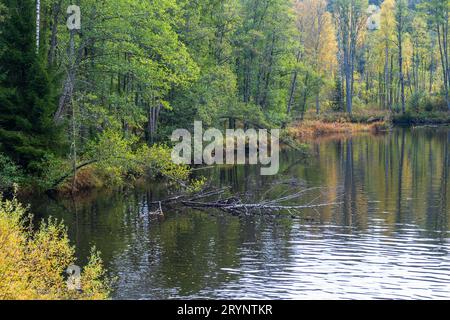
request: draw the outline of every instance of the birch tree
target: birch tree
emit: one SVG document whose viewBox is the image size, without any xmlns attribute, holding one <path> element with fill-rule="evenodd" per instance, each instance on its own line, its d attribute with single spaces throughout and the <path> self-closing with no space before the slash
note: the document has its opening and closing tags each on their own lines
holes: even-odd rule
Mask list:
<svg viewBox="0 0 450 320">
<path fill-rule="evenodd" d="M 399 77 L 400 89 L 401 111 L 403 115 L 406 111 L 405 90 L 404 68 L 404 58 L 403 54 L 404 44 L 404 37 L 406 32 L 408 15 L 408 5 L 406 0 L 396 0 L 395 10 L 396 26 L 396 34 L 398 50 L 398 55 Z"/>
<path fill-rule="evenodd" d="M 334 14 L 338 27 L 338 38 L 343 59 L 341 61 L 345 78 L 346 111 L 350 114 L 352 113 L 353 105 L 353 96 L 354 90 L 353 86 L 357 43 L 366 25 L 367 19 L 366 11 L 368 6 L 367 0 L 336 0 L 334 3 Z"/>
</svg>

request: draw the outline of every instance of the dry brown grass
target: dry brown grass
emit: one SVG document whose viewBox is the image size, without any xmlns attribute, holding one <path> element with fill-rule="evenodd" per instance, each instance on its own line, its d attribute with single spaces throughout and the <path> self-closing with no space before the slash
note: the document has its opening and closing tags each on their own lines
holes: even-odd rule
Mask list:
<svg viewBox="0 0 450 320">
<path fill-rule="evenodd" d="M 346 122 L 325 122 L 318 120 L 305 120 L 305 121 L 295 124 L 288 129 L 288 133 L 293 137 L 301 140 L 314 138 L 327 135 L 340 134 L 352 134 L 360 132 L 369 132 L 376 133 L 382 131 L 386 129 L 386 124 L 383 122 L 377 122 L 369 124 Z"/>
</svg>

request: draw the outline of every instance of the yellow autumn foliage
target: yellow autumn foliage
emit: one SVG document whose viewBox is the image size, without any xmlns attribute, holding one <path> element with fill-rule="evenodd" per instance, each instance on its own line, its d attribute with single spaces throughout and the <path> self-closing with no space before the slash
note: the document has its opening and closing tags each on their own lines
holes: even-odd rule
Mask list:
<svg viewBox="0 0 450 320">
<path fill-rule="evenodd" d="M 5 200 L 0 194 L 0 300 L 49 300 L 72 299 L 93 300 L 107 299 L 109 295 L 109 282 L 106 277 L 102 262 L 97 252 L 93 249 L 89 262 L 81 274 L 81 290 L 70 290 L 66 283 L 66 268 L 75 263 L 74 247 L 70 245 L 66 229 L 63 224 L 51 219 L 41 224 L 38 230 L 32 231 L 31 217 L 25 207 L 19 203 L 17 199 Z"/>
</svg>

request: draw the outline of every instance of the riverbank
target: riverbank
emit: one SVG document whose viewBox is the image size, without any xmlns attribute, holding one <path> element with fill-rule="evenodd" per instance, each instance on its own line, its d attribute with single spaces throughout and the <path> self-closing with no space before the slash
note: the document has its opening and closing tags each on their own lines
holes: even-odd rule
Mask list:
<svg viewBox="0 0 450 320">
<path fill-rule="evenodd" d="M 326 122 L 318 120 L 307 120 L 300 123 L 296 123 L 288 129 L 288 133 L 293 137 L 301 140 L 319 137 L 322 136 L 334 134 L 353 134 L 361 132 L 369 132 L 376 133 L 385 131 L 389 128 L 389 124 L 383 121 L 379 121 L 372 123 L 334 122 Z"/>
<path fill-rule="evenodd" d="M 153 214 L 157 207 L 151 203 L 169 197 L 160 183 L 150 183 L 126 192 L 115 192 L 108 190 L 93 191 L 83 202 L 64 199 L 31 198 L 33 210 L 43 218 L 51 216 L 66 222 L 72 243 L 76 243 L 80 262 L 86 261 L 93 243 L 97 247 L 111 276 L 117 279 L 111 298 L 116 299 L 226 299 L 265 298 L 288 297 L 319 298 L 323 296 L 338 299 L 365 297 L 402 299 L 407 288 L 411 297 L 422 296 L 427 289 L 431 298 L 448 297 L 448 278 L 443 270 L 450 267 L 446 253 L 450 248 L 446 231 L 450 229 L 448 166 L 444 165 L 449 139 L 447 130 L 428 128 L 416 131 L 394 128 L 389 135 L 356 134 L 349 139 L 320 139 L 312 144 L 312 158 L 304 163 L 298 161 L 298 151 L 286 149 L 280 159 L 282 176 L 268 177 L 260 176 L 258 168 L 241 166 L 220 166 L 201 172 L 213 186 L 228 186 L 232 192 L 250 196 L 246 201 L 260 201 L 261 196 L 278 197 L 305 188 L 311 190 L 298 203 L 308 203 L 319 197 L 323 202 L 331 201 L 340 195 L 345 204 L 305 211 L 295 217 L 289 214 L 272 215 L 262 214 L 237 217 L 208 209 L 204 212 L 182 207 L 164 208 L 164 217 Z M 331 270 L 347 268 L 350 272 L 323 273 L 321 277 L 317 270 Z M 331 286 L 324 289 L 324 282 Z M 256 268 L 259 276 L 253 276 Z"/>
<path fill-rule="evenodd" d="M 194 190 L 202 185 L 203 181 L 190 179 L 191 168 L 185 165 L 172 163 L 171 154 L 171 147 L 156 144 L 150 147 L 143 143 L 136 143 L 132 140 L 127 139 L 118 134 L 108 132 L 97 140 L 96 146 L 77 161 L 76 170 L 73 170 L 73 165 L 69 159 L 53 158 L 45 164 L 45 169 L 39 174 L 28 173 L 18 168 L 3 170 L 0 166 L 0 192 L 7 194 L 16 188 L 21 196 L 26 195 L 45 193 L 61 196 L 72 196 L 98 189 L 109 188 L 120 188 L 134 184 L 138 179 L 157 180 L 166 181 L 171 187 L 189 190 Z"/>
<path fill-rule="evenodd" d="M 309 114 L 304 120 L 295 122 L 287 128 L 288 135 L 295 139 L 304 140 L 325 136 L 340 134 L 352 134 L 366 132 L 377 134 L 388 130 L 394 126 L 440 125 L 450 125 L 450 112 L 408 112 L 402 115 L 393 114 L 382 112 L 364 112 L 351 115 L 344 113 L 330 113 L 322 115 Z"/>
<path fill-rule="evenodd" d="M 98 147 L 90 158 L 80 160 L 75 180 L 72 173 L 71 164 L 68 160 L 54 161 L 48 165 L 46 172 L 46 180 L 32 177 L 22 176 L 20 170 L 11 168 L 0 174 L 9 179 L 9 189 L 12 190 L 13 183 L 20 185 L 19 191 L 20 195 L 44 192 L 50 192 L 54 195 L 65 197 L 88 193 L 95 190 L 133 185 L 138 179 L 172 179 L 175 183 L 181 181 L 186 185 L 190 184 L 189 178 L 192 167 L 186 166 L 178 166 L 173 164 L 170 157 L 171 149 L 167 146 L 160 146 L 146 147 L 140 144 L 137 148 L 130 146 L 127 140 L 116 135 L 112 138 L 107 134 L 97 142 Z M 320 137 L 329 137 L 335 135 L 351 135 L 361 133 L 378 134 L 389 130 L 394 126 L 441 125 L 450 124 L 450 113 L 444 112 L 413 113 L 409 112 L 404 115 L 393 115 L 383 112 L 356 112 L 351 115 L 344 113 L 327 113 L 319 116 L 312 112 L 306 114 L 304 120 L 294 122 L 283 131 L 282 141 L 285 146 L 294 148 L 308 154 L 308 141 Z M 9 191 L 3 189 L 4 194 Z"/>
<path fill-rule="evenodd" d="M 307 114 L 303 120 L 300 120 L 293 123 L 287 128 L 288 135 L 295 139 L 306 140 L 324 136 L 339 134 L 344 134 L 348 135 L 365 132 L 377 133 L 388 130 L 392 124 L 390 115 L 388 113 L 380 112 L 373 112 L 355 113 L 351 115 L 339 112 L 333 112 L 319 115 L 312 113 Z"/>
</svg>

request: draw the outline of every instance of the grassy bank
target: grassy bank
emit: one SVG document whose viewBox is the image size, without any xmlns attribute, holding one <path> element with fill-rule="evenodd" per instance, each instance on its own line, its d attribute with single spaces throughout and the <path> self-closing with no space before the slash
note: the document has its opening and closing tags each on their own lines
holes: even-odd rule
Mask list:
<svg viewBox="0 0 450 320">
<path fill-rule="evenodd" d="M 187 189 L 198 187 L 203 182 L 190 179 L 190 167 L 186 165 L 179 165 L 172 162 L 171 155 L 172 149 L 165 145 L 154 145 L 150 147 L 134 139 L 124 137 L 119 133 L 111 131 L 105 131 L 76 161 L 76 170 L 73 169 L 73 160 L 53 157 L 43 160 L 40 164 L 41 170 L 37 173 L 23 170 L 6 157 L 0 153 L 0 192 L 9 193 L 18 185 L 20 194 L 51 192 L 63 196 L 84 193 L 95 189 L 121 187 L 132 184 L 139 179 L 155 179 L 166 180 L 170 185 L 181 186 Z"/>
<path fill-rule="evenodd" d="M 352 134 L 360 132 L 368 132 L 377 133 L 389 129 L 391 122 L 388 114 L 380 112 L 373 112 L 355 113 L 351 115 L 345 113 L 335 112 L 318 115 L 311 113 L 307 114 L 304 120 L 295 122 L 287 128 L 288 135 L 296 139 L 304 140 L 328 135 L 343 134 Z"/>
<path fill-rule="evenodd" d="M 296 139 L 307 139 L 330 135 L 341 134 L 352 134 L 362 132 L 380 133 L 387 130 L 392 126 L 439 125 L 450 125 L 450 113 L 441 111 L 427 112 L 415 112 L 409 111 L 404 114 L 392 114 L 384 112 L 361 112 L 350 115 L 345 113 L 329 113 L 321 115 L 307 114 L 304 120 L 295 122 L 287 128 L 288 135 Z"/>
<path fill-rule="evenodd" d="M 352 134 L 360 132 L 368 132 L 377 133 L 386 130 L 389 126 L 384 122 L 375 122 L 370 124 L 346 122 L 326 122 L 318 120 L 307 120 L 300 123 L 295 124 L 288 129 L 289 135 L 298 139 L 307 139 L 314 138 L 326 135 L 337 134 Z"/>
</svg>

